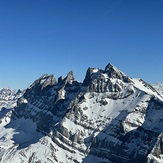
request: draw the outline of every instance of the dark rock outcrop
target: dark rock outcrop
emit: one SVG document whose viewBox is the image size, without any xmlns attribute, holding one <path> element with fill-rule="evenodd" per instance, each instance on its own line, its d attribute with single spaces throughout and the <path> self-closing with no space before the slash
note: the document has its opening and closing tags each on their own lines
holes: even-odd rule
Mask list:
<svg viewBox="0 0 163 163">
<path fill-rule="evenodd" d="M 153 87 L 142 81 L 136 81 L 143 83 L 145 88 L 144 90 L 139 89 L 132 79 L 127 76 L 111 64 L 107 64 L 105 70 L 92 68 L 88 68 L 83 83 L 79 83 L 75 79 L 72 71 L 69 72 L 65 78 L 59 77 L 57 82 L 53 75 L 44 75 L 38 79 L 27 89 L 23 95 L 17 102 L 17 106 L 14 111 L 13 118 L 21 118 L 30 119 L 36 122 L 37 130 L 45 135 L 50 135 L 51 139 L 62 149 L 74 154 L 79 152 L 83 159 L 83 163 L 87 162 L 87 158 L 92 157 L 98 158 L 102 160 L 113 162 L 126 163 L 131 162 L 135 163 L 152 161 L 151 157 L 148 157 L 150 154 L 155 157 L 159 157 L 163 152 L 163 142 L 162 136 L 159 136 L 162 132 L 158 126 L 163 123 L 161 116 L 158 122 L 157 116 L 152 119 L 152 115 L 155 116 L 157 110 L 162 115 L 163 105 L 161 97 Z M 152 94 L 145 91 L 146 89 L 150 90 Z"/>
</svg>

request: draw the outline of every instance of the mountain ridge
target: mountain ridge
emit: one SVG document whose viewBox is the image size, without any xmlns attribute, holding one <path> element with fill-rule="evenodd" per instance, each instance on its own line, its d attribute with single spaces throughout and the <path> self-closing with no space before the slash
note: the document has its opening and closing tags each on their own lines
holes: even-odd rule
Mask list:
<svg viewBox="0 0 163 163">
<path fill-rule="evenodd" d="M 0 154 L 1 162 L 5 163 L 12 162 L 48 162 L 52 163 L 59 162 L 89 163 L 134 162 L 161 162 L 163 152 L 161 146 L 162 141 L 163 109 L 163 96 L 150 85 L 141 79 L 136 79 L 130 78 L 111 64 L 108 64 L 104 70 L 97 68 L 88 68 L 86 74 L 85 79 L 81 82 L 76 81 L 71 70 L 65 78 L 61 77 L 56 80 L 53 75 L 46 74 L 37 79 L 22 93 L 21 97 L 16 98 L 16 105 L 10 110 L 10 114 L 3 114 L 0 125 L 1 129 L 0 140 Z"/>
</svg>

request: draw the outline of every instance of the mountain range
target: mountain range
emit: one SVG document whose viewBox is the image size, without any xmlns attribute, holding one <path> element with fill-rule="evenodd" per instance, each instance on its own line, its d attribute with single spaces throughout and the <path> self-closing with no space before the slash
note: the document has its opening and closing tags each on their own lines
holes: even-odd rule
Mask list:
<svg viewBox="0 0 163 163">
<path fill-rule="evenodd" d="M 20 90 L 14 91 L 7 88 L 0 89 L 0 162 L 5 163 L 159 163 L 163 162 L 163 88 L 162 84 L 157 84 L 151 85 L 139 78 L 130 78 L 111 64 L 108 64 L 104 70 L 99 68 L 88 68 L 83 82 L 78 82 L 75 78 L 71 70 L 66 77 L 60 77 L 56 80 L 53 75 L 45 74 L 35 81 L 25 90 Z"/>
</svg>

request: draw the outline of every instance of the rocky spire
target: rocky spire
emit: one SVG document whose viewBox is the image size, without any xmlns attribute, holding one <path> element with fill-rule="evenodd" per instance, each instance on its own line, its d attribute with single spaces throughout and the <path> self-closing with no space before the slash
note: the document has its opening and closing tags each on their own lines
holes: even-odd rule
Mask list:
<svg viewBox="0 0 163 163">
<path fill-rule="evenodd" d="M 116 78 L 122 80 L 124 82 L 130 82 L 130 79 L 122 72 L 110 63 L 105 67 L 105 73 L 107 73 L 108 77 L 111 78 Z"/>
<path fill-rule="evenodd" d="M 55 85 L 57 83 L 56 79 L 55 79 L 53 74 L 49 75 L 47 74 L 42 75 L 39 79 L 38 79 L 34 81 L 34 82 L 30 87 L 30 88 L 34 87 L 39 86 L 43 89 L 44 87 L 49 86 Z"/>
<path fill-rule="evenodd" d="M 53 74 L 49 75 L 47 74 L 43 74 L 45 75 L 42 75 L 39 79 L 35 80 L 33 84 L 31 85 L 30 86 L 26 91 L 24 95 L 27 96 L 31 94 L 32 94 L 32 92 L 39 95 L 44 94 L 44 92 L 48 92 L 48 90 L 56 84 L 57 84 L 57 83 L 56 79 L 55 79 Z"/>
<path fill-rule="evenodd" d="M 85 78 L 83 82 L 84 87 L 85 86 L 89 85 L 92 80 L 92 74 L 98 73 L 100 69 L 94 68 L 90 68 L 90 66 L 87 70 Z"/>
<path fill-rule="evenodd" d="M 70 71 L 67 75 L 63 80 L 65 84 L 72 84 L 73 81 L 75 81 L 74 74 L 73 76 L 73 71 Z"/>
</svg>

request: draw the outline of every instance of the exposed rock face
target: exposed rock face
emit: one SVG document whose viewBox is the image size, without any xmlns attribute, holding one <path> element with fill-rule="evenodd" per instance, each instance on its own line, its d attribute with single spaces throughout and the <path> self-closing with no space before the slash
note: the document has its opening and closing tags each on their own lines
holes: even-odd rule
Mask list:
<svg viewBox="0 0 163 163">
<path fill-rule="evenodd" d="M 78 92 L 80 88 L 80 84 L 76 81 L 75 80 L 72 72 L 69 72 L 67 76 L 63 79 L 59 78 L 59 82 L 56 82 L 56 81 L 53 75 L 44 75 L 34 82 L 26 91 L 21 99 L 18 100 L 18 107 L 15 110 L 15 115 L 19 117 L 23 117 L 32 119 L 33 121 L 38 123 L 38 130 L 42 131 L 46 133 L 49 133 L 53 127 L 54 124 L 58 122 L 58 120 L 64 116 L 67 111 L 68 106 L 71 101 Z M 24 100 L 20 100 L 25 98 L 28 103 L 20 103 L 19 101 L 23 101 Z"/>
<path fill-rule="evenodd" d="M 108 75 L 109 78 L 114 78 L 122 80 L 124 82 L 131 82 L 131 80 L 124 74 L 111 64 L 110 63 L 106 66 L 105 71 Z"/>
<path fill-rule="evenodd" d="M 41 93 L 46 93 L 50 87 L 54 86 L 56 83 L 56 79 L 55 81 L 54 75 L 50 75 L 44 74 L 46 75 L 43 75 L 38 79 L 26 90 L 26 94 L 37 94 L 39 95 Z"/>
<path fill-rule="evenodd" d="M 19 161 L 29 162 L 29 160 L 35 162 L 49 162 L 96 163 L 109 163 L 113 162 L 124 163 L 157 162 L 162 161 L 163 149 L 163 139 L 162 135 L 163 117 L 163 98 L 154 88 L 140 79 L 131 79 L 112 65 L 108 64 L 104 70 L 93 68 L 89 68 L 86 73 L 86 77 L 82 83 L 77 82 L 74 77 L 71 70 L 65 78 L 61 77 L 56 81 L 53 75 L 44 75 L 34 82 L 25 92 L 22 97 L 17 100 L 17 104 L 11 117 L 11 120 L 7 127 L 11 126 L 24 117 L 23 124 L 30 119 L 36 126 L 36 130 L 43 134 L 40 139 L 39 136 L 32 141 L 32 145 L 27 141 L 22 143 L 12 136 L 14 142 L 19 144 L 19 147 L 12 145 L 6 149 L 0 144 L 1 148 L 0 156 L 3 162 Z M 20 125 L 17 130 L 21 128 L 20 135 L 25 132 Z M 40 159 L 40 153 L 45 156 Z M 41 150 L 43 147 L 46 151 Z M 37 134 L 32 130 L 34 134 Z"/>
<path fill-rule="evenodd" d="M 89 68 L 87 71 L 86 76 L 83 83 L 84 86 L 88 86 L 88 90 L 91 92 L 99 92 L 97 93 L 104 92 L 121 92 L 124 87 L 125 87 L 125 83 L 129 83 L 132 81 L 129 78 L 116 68 L 113 65 L 109 64 L 108 64 L 105 69 L 106 70 L 97 69 L 93 68 Z"/>
</svg>

